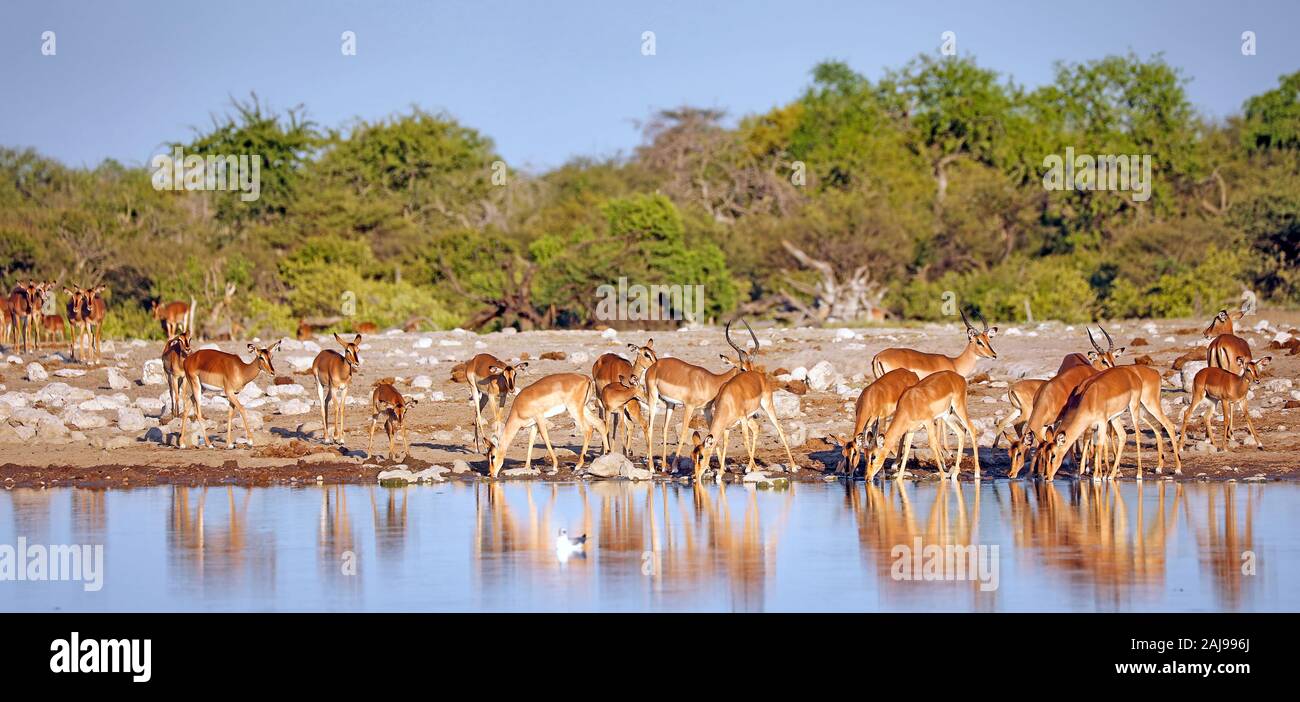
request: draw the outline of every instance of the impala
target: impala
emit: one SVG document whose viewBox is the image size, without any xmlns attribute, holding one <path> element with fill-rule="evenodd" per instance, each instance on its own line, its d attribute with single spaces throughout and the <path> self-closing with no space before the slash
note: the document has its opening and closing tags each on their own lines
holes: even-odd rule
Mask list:
<svg viewBox="0 0 1300 702">
<path fill-rule="evenodd" d="M 189 330 L 189 315 L 192 308 L 191 304 L 183 301 L 175 301 L 164 304 L 156 300 L 151 307 L 152 318 L 161 323 L 164 333 L 170 338 L 180 329 Z"/>
<path fill-rule="evenodd" d="M 334 426 L 336 442 L 343 444 L 343 422 L 347 393 L 353 375 L 359 371 L 360 363 L 358 349 L 363 337 L 358 333 L 351 342 L 346 341 L 335 332 L 334 339 L 344 348 L 342 353 L 332 350 L 321 350 L 312 363 L 312 373 L 316 381 L 321 408 L 325 442 L 330 444 L 331 438 L 328 407 L 330 402 L 334 402 L 336 417 Z M 374 426 L 372 421 L 372 437 Z"/>
<path fill-rule="evenodd" d="M 856 401 L 854 428 L 851 436 L 853 445 L 864 438 L 864 433 L 870 426 L 870 435 L 866 441 L 867 447 L 874 443 L 874 438 L 881 430 L 887 418 L 893 415 L 900 396 L 909 388 L 915 385 L 921 379 L 914 371 L 904 368 L 895 368 L 876 379 L 862 390 Z M 850 477 L 854 474 L 858 460 L 845 463 Z M 847 460 L 849 451 L 844 446 L 844 438 L 840 437 L 841 449 Z"/>
<path fill-rule="evenodd" d="M 400 430 L 404 446 L 404 456 L 409 456 L 409 435 L 405 426 L 405 418 L 409 409 L 418 404 L 418 400 L 405 397 L 398 392 L 390 382 L 381 382 L 375 386 L 371 399 L 373 413 L 366 452 L 369 456 L 372 450 L 375 431 L 381 418 L 383 419 L 384 427 L 389 443 L 387 458 L 391 461 L 394 457 L 395 438 Z"/>
<path fill-rule="evenodd" d="M 1141 405 L 1142 384 L 1138 377 L 1127 369 L 1117 367 L 1108 369 L 1086 379 L 1081 383 L 1061 413 L 1061 419 L 1052 427 L 1046 430 L 1042 443 L 1048 480 L 1052 480 L 1059 469 L 1065 454 L 1085 432 L 1091 430 L 1094 435 L 1094 443 L 1099 444 L 1105 440 L 1107 425 L 1114 431 L 1118 439 L 1114 462 L 1108 477 L 1113 479 L 1118 472 L 1127 434 L 1120 417 L 1125 411 L 1129 412 L 1131 421 L 1136 429 Z M 1094 479 L 1100 475 L 1100 450 L 1093 449 Z M 1138 477 L 1141 478 L 1141 454 L 1138 450 Z"/>
<path fill-rule="evenodd" d="M 728 321 L 724 329 L 724 336 L 737 355 L 736 361 L 720 355 L 721 359 L 733 367 L 721 373 L 714 373 L 706 369 L 675 358 L 660 359 L 647 370 L 645 381 L 650 416 L 648 441 L 651 471 L 656 469 L 653 454 L 654 419 L 659 402 L 663 401 L 666 408 L 663 429 L 662 463 L 666 471 L 670 471 L 667 461 L 668 428 L 674 406 L 682 405 L 684 414 L 674 461 L 682 455 L 682 450 L 690 430 L 689 425 L 696 410 L 705 406 L 716 397 L 722 385 L 742 372 L 753 369 L 753 355 L 759 351 L 759 342 L 748 322 L 742 319 L 753 341 L 753 351 L 743 350 L 734 343 L 729 334 L 730 327 L 735 320 Z"/>
<path fill-rule="evenodd" d="M 512 394 L 517 393 L 516 378 L 517 374 L 526 370 L 529 364 L 524 362 L 513 365 L 508 364 L 490 354 L 483 353 L 475 356 L 464 366 L 464 382 L 468 383 L 475 410 L 475 434 L 476 450 L 480 450 L 480 436 L 484 434 L 482 411 L 484 399 L 492 404 L 494 419 L 494 432 L 499 427 L 506 400 Z M 454 369 L 452 381 L 460 382 Z"/>
<path fill-rule="evenodd" d="M 171 337 L 166 341 L 161 358 L 164 372 L 167 378 L 172 416 L 177 417 L 181 411 L 180 402 L 183 397 L 181 393 L 185 381 L 184 360 L 192 353 L 188 331 L 184 331 Z"/>
<path fill-rule="evenodd" d="M 1203 332 L 1204 338 L 1211 339 L 1223 334 L 1235 334 L 1235 322 L 1241 319 L 1250 312 L 1249 301 L 1242 303 L 1241 308 L 1237 311 L 1230 313 L 1226 309 L 1221 309 L 1215 317 Z"/>
<path fill-rule="evenodd" d="M 943 371 L 953 371 L 965 378 L 972 373 L 979 358 L 997 359 L 997 355 L 991 345 L 991 338 L 996 335 L 997 327 L 989 328 L 983 317 L 976 313 L 984 329 L 976 331 L 962 310 L 961 314 L 969 342 L 959 355 L 952 357 L 941 354 L 923 352 L 908 348 L 888 348 L 877 353 L 872 361 L 873 373 L 877 379 L 895 368 L 905 368 L 913 370 L 921 380 L 931 374 Z"/>
<path fill-rule="evenodd" d="M 772 395 L 774 388 L 772 381 L 765 372 L 758 370 L 745 370 L 723 383 L 714 399 L 704 408 L 709 431 L 703 441 L 704 461 L 695 463 L 694 475 L 697 482 L 709 462 L 711 452 L 716 450 L 719 462 L 717 477 L 719 483 L 726 469 L 725 462 L 732 427 L 737 423 L 741 424 L 748 455 L 747 474 L 755 469 L 755 453 L 758 437 L 758 425 L 750 417 L 762 410 L 774 426 L 787 455 L 792 471 L 797 469 L 786 438 L 777 419 Z"/>
<path fill-rule="evenodd" d="M 1041 446 L 1047 435 L 1048 428 L 1057 420 L 1072 394 L 1083 381 L 1100 371 L 1091 365 L 1075 365 L 1066 369 L 1044 383 L 1034 395 L 1028 418 L 1024 424 L 1018 440 L 1013 440 L 1009 449 L 1012 464 L 1007 477 L 1015 478 L 1024 463 L 1025 454 L 1036 441 Z M 1043 455 L 1041 451 L 1035 455 L 1035 472 L 1043 472 L 1041 461 Z"/>
<path fill-rule="evenodd" d="M 1089 328 L 1089 338 L 1097 353 L 1108 367 L 1121 367 L 1135 375 L 1141 384 L 1140 402 L 1143 409 L 1160 424 L 1158 429 L 1141 413 L 1136 417 L 1150 428 L 1155 438 L 1158 454 L 1157 474 L 1161 473 L 1164 465 L 1163 450 L 1160 429 L 1168 436 L 1175 460 L 1175 474 L 1181 474 L 1181 461 L 1180 452 L 1175 443 L 1174 425 L 1164 413 L 1160 398 L 1162 379 L 1160 372 L 1150 366 L 1133 364 L 1125 366 L 1116 366 L 1115 359 L 1125 348 L 1115 349 L 1113 340 L 1107 331 L 1099 325 L 1099 329 L 1108 341 L 1108 348 L 1103 351 L 1093 338 Z M 1141 457 L 1141 429 L 1135 422 L 1135 449 L 1138 453 L 1139 465 Z"/>
<path fill-rule="evenodd" d="M 1036 394 L 1048 381 L 1044 379 L 1023 379 L 1011 384 L 1007 392 L 1006 397 L 1012 408 L 1013 412 L 999 422 L 994 431 L 994 440 L 991 448 L 996 448 L 999 440 L 1008 427 L 1014 431 L 1007 436 L 1009 445 L 1014 446 L 1026 426 L 1034 404 L 1034 398 Z M 1018 468 L 1014 468 L 1012 474 L 1018 472 Z"/>
<path fill-rule="evenodd" d="M 1188 423 L 1203 402 L 1218 401 L 1224 422 L 1224 438 L 1222 450 L 1227 450 L 1234 427 L 1234 409 L 1239 406 L 1244 414 L 1249 432 L 1255 441 L 1257 449 L 1264 450 L 1251 420 L 1248 404 L 1249 384 L 1260 382 L 1260 373 L 1271 363 L 1271 355 L 1253 361 L 1237 359 L 1238 372 L 1232 373 L 1222 369 L 1208 367 L 1200 370 L 1194 378 L 1191 399 L 1182 419 L 1183 424 L 1177 447 L 1181 449 L 1187 434 Z M 1211 421 L 1212 407 L 1205 414 L 1206 437 L 1213 443 Z"/>
<path fill-rule="evenodd" d="M 9 306 L 12 316 L 15 341 L 19 348 L 19 353 L 25 353 L 28 349 L 28 343 L 29 337 L 39 305 L 36 285 L 31 281 L 17 283 L 10 294 L 9 299 Z"/>
<path fill-rule="evenodd" d="M 626 375 L 620 375 L 616 382 L 607 384 L 596 392 L 603 412 L 603 420 L 606 425 L 606 445 L 611 448 L 615 442 L 613 423 L 620 416 L 624 418 L 625 429 L 624 452 L 629 454 L 632 436 L 631 429 L 632 421 L 641 427 L 643 437 L 648 441 L 648 428 L 645 417 L 641 409 L 641 402 L 645 401 L 641 377 L 635 376 L 629 379 Z M 647 457 L 652 452 L 647 442 Z"/>
<path fill-rule="evenodd" d="M 51 341 L 60 341 L 67 335 L 67 326 L 63 317 L 57 313 L 50 315 L 42 315 L 41 320 L 41 328 L 43 338 L 47 343 Z"/>
<path fill-rule="evenodd" d="M 884 434 L 877 434 L 869 456 L 869 463 L 865 477 L 869 482 L 881 470 L 888 453 L 893 449 L 901 448 L 901 461 L 895 475 L 896 480 L 904 476 L 916 430 L 923 425 L 928 425 L 927 435 L 942 478 L 950 477 L 955 480 L 959 473 L 964 444 L 962 429 L 970 436 L 975 467 L 974 476 L 977 481 L 980 476 L 978 446 L 967 414 L 967 387 L 965 378 L 956 372 L 944 370 L 930 374 L 901 394 L 893 418 Z M 957 459 L 951 476 L 947 475 L 942 452 L 939 446 L 940 420 L 957 434 Z"/>
<path fill-rule="evenodd" d="M 843 473 L 849 477 L 854 475 L 862 457 L 861 450 L 858 444 L 858 435 L 848 438 L 841 434 L 837 434 L 826 437 L 826 441 L 832 445 L 840 453 L 835 469 L 836 474 Z"/>
<path fill-rule="evenodd" d="M 486 440 L 490 477 L 496 478 L 503 464 L 506 451 L 520 430 L 526 427 L 530 429 L 525 470 L 529 469 L 536 435 L 540 432 L 548 450 L 554 472 L 559 470 L 559 462 L 549 438 L 546 419 L 567 412 L 574 420 L 576 427 L 583 435 L 583 443 L 575 470 L 580 470 L 584 463 L 593 428 L 599 432 L 604 452 L 608 452 L 603 421 L 588 409 L 587 405 L 594 395 L 594 382 L 586 376 L 574 373 L 560 373 L 543 377 L 520 391 L 512 403 L 505 425 L 495 439 Z"/>
<path fill-rule="evenodd" d="M 93 351 L 96 363 L 101 360 L 101 347 L 100 342 L 103 322 L 106 316 L 106 304 L 101 294 L 107 290 L 106 286 L 99 285 L 92 288 L 83 290 L 81 319 L 86 332 L 89 336 L 87 340 L 88 349 Z"/>
<path fill-rule="evenodd" d="M 83 338 L 85 327 L 85 290 L 74 284 L 71 288 L 66 287 L 62 290 L 69 298 L 65 308 L 71 332 L 69 339 L 69 358 L 75 362 L 78 357 L 76 350 Z"/>
<path fill-rule="evenodd" d="M 592 376 L 596 385 L 596 392 L 599 397 L 607 385 L 619 383 L 622 376 L 640 378 L 644 378 L 646 370 L 659 359 L 653 347 L 653 339 L 649 339 L 643 347 L 631 343 L 627 344 L 632 353 L 632 362 L 612 352 L 603 354 L 593 363 Z M 617 436 L 618 416 L 601 415 L 609 427 L 611 443 Z M 630 441 L 624 445 L 630 445 Z"/>
<path fill-rule="evenodd" d="M 209 443 L 204 431 L 205 421 L 201 412 L 202 384 L 221 388 L 229 404 L 226 442 L 227 448 L 235 448 L 232 439 L 234 410 L 239 411 L 250 447 L 254 443 L 244 408 L 237 398 L 237 393 L 263 371 L 274 377 L 275 372 L 272 362 L 272 354 L 281 346 L 279 341 L 270 346 L 261 348 L 249 343 L 248 348 L 253 354 L 253 359 L 246 363 L 237 355 L 213 349 L 201 349 L 187 356 L 183 363 L 185 381 L 189 386 L 188 401 L 191 407 L 182 413 L 181 446 L 185 446 L 190 408 L 194 411 L 200 430 L 200 442 Z"/>
</svg>

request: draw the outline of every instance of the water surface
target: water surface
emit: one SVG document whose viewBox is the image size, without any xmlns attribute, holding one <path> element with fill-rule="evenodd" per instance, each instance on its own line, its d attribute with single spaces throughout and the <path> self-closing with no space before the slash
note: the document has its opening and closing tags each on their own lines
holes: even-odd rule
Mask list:
<svg viewBox="0 0 1300 702">
<path fill-rule="evenodd" d="M 1113 485 L 987 481 L 980 484 L 797 484 L 784 492 L 711 485 L 460 483 L 390 489 L 376 486 L 149 488 L 107 491 L 69 488 L 0 490 L 0 544 L 104 544 L 103 589 L 88 593 L 76 582 L 0 582 L 0 609 L 11 611 L 355 611 L 1297 611 L 1300 603 L 1300 486 L 1285 484 L 1129 482 Z M 997 546 L 997 588 L 985 591 L 978 581 L 896 580 L 897 546 L 925 546 Z M 554 543 L 560 527 L 590 536 L 586 557 L 559 558 Z"/>
</svg>

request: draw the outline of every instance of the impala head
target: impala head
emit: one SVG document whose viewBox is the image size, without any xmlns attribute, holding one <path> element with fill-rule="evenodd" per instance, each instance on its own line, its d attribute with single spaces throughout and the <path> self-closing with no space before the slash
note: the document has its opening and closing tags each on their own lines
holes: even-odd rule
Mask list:
<svg viewBox="0 0 1300 702">
<path fill-rule="evenodd" d="M 495 478 L 503 465 L 505 456 L 505 452 L 503 448 L 499 446 L 497 442 L 499 437 L 485 438 L 486 448 L 486 454 L 489 470 L 489 476 Z"/>
<path fill-rule="evenodd" d="M 361 364 L 358 353 L 358 349 L 362 339 L 361 334 L 357 333 L 352 341 L 346 341 L 335 332 L 334 338 L 344 349 L 344 359 L 354 372 L 358 372 Z"/>
<path fill-rule="evenodd" d="M 417 405 L 418 400 L 397 394 L 397 402 L 382 402 L 380 405 L 388 411 L 400 427 L 404 422 L 405 416 L 409 409 Z"/>
<path fill-rule="evenodd" d="M 859 442 L 864 435 L 858 435 L 849 440 L 842 434 L 827 437 L 827 442 L 836 445 L 839 451 L 839 464 L 836 471 L 842 470 L 851 476 L 856 470 L 862 458 Z"/>
<path fill-rule="evenodd" d="M 707 462 L 708 458 L 716 443 L 716 439 L 711 433 L 702 437 L 701 432 L 697 431 L 692 434 L 692 440 L 691 457 L 693 469 L 698 473 Z"/>
<path fill-rule="evenodd" d="M 620 374 L 618 382 L 620 386 L 626 389 L 635 391 L 634 397 L 642 398 L 644 389 L 642 384 L 643 376 L 635 374 L 630 377 Z"/>
<path fill-rule="evenodd" d="M 500 376 L 505 386 L 504 390 L 506 394 L 517 395 L 520 390 L 517 385 L 516 380 L 518 375 L 526 371 L 529 364 L 528 362 L 521 362 L 513 365 L 507 364 L 489 366 L 488 371 L 490 376 Z"/>
<path fill-rule="evenodd" d="M 1107 331 L 1100 324 L 1098 327 L 1108 343 L 1108 347 L 1104 351 L 1097 343 L 1092 333 L 1091 328 L 1087 327 L 1089 340 L 1095 351 L 1088 353 L 1088 357 L 1092 365 L 1100 371 L 1117 365 L 1117 358 L 1125 351 L 1126 347 L 1115 348 L 1113 340 Z"/>
<path fill-rule="evenodd" d="M 885 436 L 882 434 L 876 434 L 874 444 L 869 446 L 869 451 L 867 455 L 867 466 L 864 477 L 869 481 L 881 470 L 889 452 L 888 451 L 885 442 Z"/>
<path fill-rule="evenodd" d="M 1234 322 L 1242 318 L 1246 312 L 1244 304 L 1242 309 L 1231 313 L 1226 309 L 1221 309 L 1213 319 L 1205 330 L 1203 334 L 1205 338 L 1213 338 L 1223 334 L 1233 334 L 1235 330 Z"/>
<path fill-rule="evenodd" d="M 993 359 L 997 359 L 997 354 L 991 346 L 991 338 L 996 335 L 997 327 L 990 328 L 981 313 L 976 312 L 977 317 L 981 323 L 983 329 L 979 330 L 972 326 L 963 309 L 959 310 L 966 328 L 969 343 L 974 344 L 977 356 Z"/>
<path fill-rule="evenodd" d="M 748 350 L 744 350 L 735 344 L 730 335 L 730 327 L 734 323 L 734 319 L 728 321 L 724 329 L 724 333 L 727 343 L 737 352 L 737 362 L 734 364 L 743 371 L 754 370 L 754 358 L 758 353 L 760 349 L 760 344 L 754 332 L 746 320 L 742 316 L 741 320 L 750 334 L 753 345 L 752 349 Z"/>
<path fill-rule="evenodd" d="M 1004 435 L 1008 442 L 1008 453 L 1010 460 L 1009 476 L 1016 476 L 1023 469 L 1026 457 L 1033 441 L 1034 434 L 1027 431 L 1023 438 L 1009 430 L 1005 430 Z"/>
<path fill-rule="evenodd" d="M 1041 467 L 1047 476 L 1053 476 L 1062 464 L 1065 456 L 1069 451 L 1070 447 L 1067 443 L 1066 431 L 1059 421 L 1056 425 L 1048 427 L 1044 430 L 1044 437 L 1035 458 L 1035 465 Z"/>
<path fill-rule="evenodd" d="M 1271 355 L 1251 361 L 1247 361 L 1244 357 L 1238 357 L 1237 361 L 1239 369 L 1238 373 L 1244 377 L 1248 377 L 1251 382 L 1257 384 L 1261 382 L 1261 374 L 1266 367 L 1271 363 Z"/>
<path fill-rule="evenodd" d="M 188 331 L 183 331 L 170 337 L 165 344 L 165 349 L 176 347 L 178 351 L 184 355 L 188 356 L 192 352 L 190 338 Z"/>
<path fill-rule="evenodd" d="M 638 375 L 658 361 L 657 354 L 653 347 L 653 339 L 649 339 L 644 347 L 629 343 L 628 346 L 632 351 L 633 355 L 632 364 L 634 375 Z"/>
<path fill-rule="evenodd" d="M 260 369 L 265 371 L 270 375 L 275 376 L 275 371 L 272 362 L 272 354 L 278 350 L 281 342 L 278 342 L 268 347 L 259 348 L 253 344 L 248 344 L 248 349 L 255 355 L 255 359 L 258 364 Z"/>
</svg>

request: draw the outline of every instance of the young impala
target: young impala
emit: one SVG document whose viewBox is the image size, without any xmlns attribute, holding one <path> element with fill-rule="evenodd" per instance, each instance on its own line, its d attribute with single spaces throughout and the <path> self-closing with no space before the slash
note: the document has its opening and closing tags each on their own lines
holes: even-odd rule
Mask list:
<svg viewBox="0 0 1300 702">
<path fill-rule="evenodd" d="M 101 359 L 101 340 L 102 326 L 106 316 L 106 304 L 102 296 L 103 292 L 107 290 L 106 286 L 99 285 L 92 288 L 82 290 L 81 321 L 84 330 L 88 337 L 86 341 L 88 354 L 92 351 L 97 364 Z"/>
<path fill-rule="evenodd" d="M 774 384 L 764 371 L 756 370 L 745 370 L 725 382 L 705 409 L 708 432 L 703 441 L 703 462 L 697 461 L 694 467 L 694 477 L 698 481 L 702 473 L 708 466 L 712 452 L 716 451 L 718 462 L 717 480 L 720 482 L 726 469 L 725 461 L 732 426 L 741 423 L 744 441 L 748 454 L 747 474 L 755 469 L 755 453 L 758 437 L 758 424 L 750 418 L 761 410 L 772 423 L 785 450 L 792 471 L 798 470 L 786 438 L 777 418 L 773 398 Z"/>
<path fill-rule="evenodd" d="M 29 350 L 29 340 L 33 330 L 35 315 L 39 307 L 36 285 L 31 281 L 25 281 L 16 284 L 9 296 L 9 307 L 12 313 L 15 342 L 19 349 L 19 353 L 24 353 Z"/>
<path fill-rule="evenodd" d="M 647 370 L 645 381 L 650 416 L 648 441 L 651 471 L 655 470 L 653 451 L 654 420 L 659 402 L 663 401 L 666 409 L 663 425 L 662 463 L 665 471 L 672 472 L 667 460 L 668 426 L 675 406 L 681 405 L 684 414 L 674 461 L 680 457 L 690 430 L 689 426 L 696 410 L 702 408 L 715 398 L 723 384 L 742 372 L 753 369 L 753 357 L 759 350 L 759 342 L 748 322 L 741 318 L 749 332 L 754 345 L 752 351 L 744 351 L 733 342 L 729 334 L 730 327 L 735 320 L 728 321 L 724 329 L 724 336 L 737 355 L 736 362 L 722 355 L 722 361 L 734 366 L 721 373 L 714 373 L 702 367 L 674 358 L 660 359 Z"/>
<path fill-rule="evenodd" d="M 247 348 L 254 354 L 252 360 L 246 363 L 237 355 L 213 349 L 199 349 L 184 359 L 183 368 L 186 382 L 189 386 L 188 407 L 182 414 L 180 445 L 184 448 L 188 439 L 187 432 L 188 420 L 191 409 L 195 414 L 200 432 L 200 442 L 210 444 L 205 433 L 205 421 L 200 410 L 203 384 L 221 388 L 230 406 L 228 410 L 226 444 L 228 448 L 235 448 L 232 440 L 234 411 L 238 410 L 244 425 L 246 436 L 250 446 L 254 444 L 245 411 L 236 396 L 241 389 L 264 371 L 274 377 L 275 373 L 272 361 L 272 355 L 280 345 L 278 341 L 271 346 L 259 348 L 250 343 Z"/>
<path fill-rule="evenodd" d="M 188 330 L 173 336 L 166 341 L 161 357 L 164 373 L 167 378 L 172 416 L 178 417 L 181 410 L 180 404 L 183 397 L 182 392 L 185 380 L 184 361 L 192 352 Z"/>
<path fill-rule="evenodd" d="M 1234 374 L 1220 368 L 1207 367 L 1200 370 L 1193 379 L 1193 388 L 1189 404 L 1183 415 L 1181 432 L 1178 439 L 1178 446 L 1180 450 L 1186 438 L 1189 419 L 1193 418 L 1202 403 L 1217 401 L 1223 416 L 1224 428 L 1224 438 L 1221 450 L 1227 450 L 1234 427 L 1234 410 L 1239 406 L 1245 416 L 1247 427 L 1259 450 L 1264 449 L 1251 420 L 1248 404 L 1249 384 L 1260 382 L 1260 373 L 1271 363 L 1271 356 L 1267 356 L 1253 361 L 1237 359 L 1238 371 Z M 1204 415 L 1207 438 L 1213 443 L 1211 421 L 1212 405 Z"/>
<path fill-rule="evenodd" d="M 614 420 L 622 417 L 625 425 L 624 454 L 630 454 L 632 435 L 631 429 L 633 421 L 640 427 L 644 438 L 648 441 L 648 428 L 645 417 L 641 409 L 641 404 L 645 399 L 640 377 L 634 376 L 629 379 L 626 375 L 620 375 L 616 382 L 607 384 L 597 392 L 599 403 L 603 411 L 603 420 L 606 425 L 606 444 L 611 448 L 614 444 Z M 647 443 L 647 457 L 651 452 Z"/>
<path fill-rule="evenodd" d="M 418 404 L 418 400 L 405 397 L 398 392 L 390 382 L 381 382 L 375 386 L 371 400 L 373 414 L 369 434 L 369 440 L 366 451 L 367 455 L 371 455 L 374 436 L 378 423 L 382 417 L 389 444 L 387 458 L 391 461 L 394 457 L 395 438 L 400 431 L 404 446 L 404 456 L 409 456 L 409 435 L 405 426 L 405 417 L 410 408 Z"/>
<path fill-rule="evenodd" d="M 595 382 L 597 395 L 600 396 L 608 385 L 619 383 L 622 377 L 644 378 L 646 370 L 659 359 L 653 347 L 653 339 L 649 339 L 643 347 L 628 343 L 627 345 L 633 354 L 631 362 L 615 353 L 606 353 L 597 358 L 592 368 L 592 376 Z M 607 423 L 611 442 L 617 438 L 618 416 L 610 416 L 602 414 L 602 418 Z M 625 447 L 630 446 L 630 441 L 626 441 Z"/>
<path fill-rule="evenodd" d="M 982 331 L 974 328 L 962 310 L 961 314 L 969 342 L 959 355 L 951 357 L 941 354 L 923 352 L 908 348 L 888 348 L 877 353 L 871 363 L 876 379 L 896 368 L 906 368 L 914 371 L 921 380 L 931 374 L 942 371 L 953 371 L 964 378 L 969 376 L 975 368 L 978 358 L 996 359 L 997 355 L 991 345 L 991 338 L 996 335 L 997 327 L 990 328 L 982 316 L 976 313 L 983 327 Z"/>
<path fill-rule="evenodd" d="M 543 377 L 520 391 L 511 405 L 505 425 L 495 439 L 487 439 L 487 453 L 490 477 L 496 478 L 505 460 L 505 452 L 521 429 L 530 428 L 525 469 L 530 469 L 535 436 L 540 432 L 548 450 L 553 470 L 558 471 L 559 462 L 550 441 L 546 419 L 567 412 L 574 420 L 576 427 L 583 435 L 583 442 L 575 472 L 583 466 L 593 429 L 598 432 L 602 442 L 602 449 L 607 452 L 604 422 L 586 406 L 594 394 L 594 382 L 586 376 L 573 373 L 560 373 Z"/>
<path fill-rule="evenodd" d="M 473 357 L 464 367 L 465 382 L 467 382 L 475 409 L 475 438 L 476 450 L 480 450 L 480 437 L 486 434 L 483 429 L 482 407 L 485 401 L 492 405 L 494 419 L 493 426 L 494 431 L 500 426 L 501 418 L 507 398 L 517 392 L 516 376 L 527 369 L 528 363 L 522 362 L 512 366 L 487 353 L 482 353 Z M 460 382 L 454 369 L 452 381 Z"/>
<path fill-rule="evenodd" d="M 847 442 L 844 437 L 838 437 L 844 459 L 842 463 L 850 477 L 856 472 L 860 451 L 847 448 L 849 443 L 856 449 L 859 441 L 864 441 L 866 446 L 872 445 L 875 437 L 883 428 L 887 419 L 893 415 L 900 396 L 908 389 L 921 380 L 915 372 L 905 368 L 896 368 L 884 374 L 863 389 L 856 400 L 854 428 Z M 870 434 L 864 434 L 869 428 Z"/>
<path fill-rule="evenodd" d="M 884 434 L 877 434 L 869 456 L 869 463 L 865 477 L 870 482 L 883 467 L 884 461 L 891 450 L 901 449 L 901 456 L 895 478 L 904 477 L 916 429 L 924 425 L 930 426 L 927 432 L 931 449 L 939 468 L 940 478 L 958 478 L 964 445 L 963 429 L 970 436 L 975 467 L 974 476 L 977 481 L 980 477 L 978 446 L 967 414 L 967 387 L 965 378 L 953 371 L 944 370 L 930 374 L 901 394 L 893 418 Z M 950 427 L 957 436 L 957 457 L 953 472 L 947 474 L 938 439 L 940 432 L 940 421 Z"/>
<path fill-rule="evenodd" d="M 334 439 L 342 445 L 344 432 L 343 421 L 348 389 L 354 374 L 359 372 L 360 363 L 358 351 L 362 336 L 358 333 L 351 342 L 346 341 L 335 332 L 334 339 L 344 348 L 342 353 L 332 350 L 321 350 L 312 363 L 312 373 L 316 382 L 321 407 L 324 436 L 326 443 L 330 443 L 331 439 L 328 408 L 332 401 L 335 407 Z"/>
</svg>

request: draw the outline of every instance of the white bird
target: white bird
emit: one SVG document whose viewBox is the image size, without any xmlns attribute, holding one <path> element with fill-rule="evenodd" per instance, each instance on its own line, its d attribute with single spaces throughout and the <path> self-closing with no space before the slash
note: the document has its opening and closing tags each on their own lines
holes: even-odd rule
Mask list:
<svg viewBox="0 0 1300 702">
<path fill-rule="evenodd" d="M 587 538 L 585 534 L 575 538 L 570 538 L 566 529 L 560 529 L 556 541 L 556 548 L 557 556 L 562 562 L 567 560 L 571 555 L 578 554 L 585 556 L 583 552 Z"/>
</svg>

